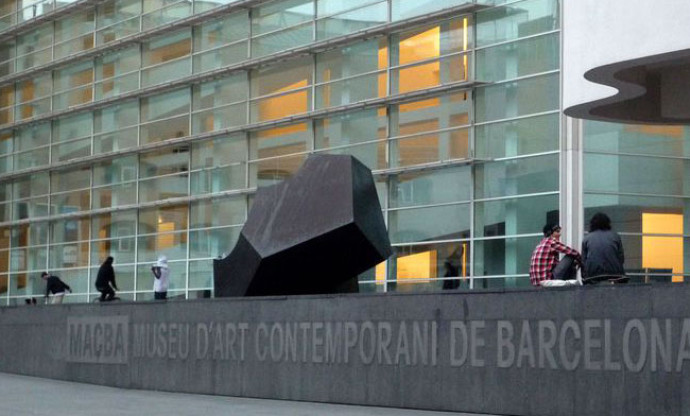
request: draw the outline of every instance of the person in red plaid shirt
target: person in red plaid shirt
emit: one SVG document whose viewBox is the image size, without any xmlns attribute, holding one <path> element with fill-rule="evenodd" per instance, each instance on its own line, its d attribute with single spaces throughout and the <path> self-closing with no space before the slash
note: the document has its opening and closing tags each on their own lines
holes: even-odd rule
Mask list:
<svg viewBox="0 0 690 416">
<path fill-rule="evenodd" d="M 576 285 L 580 283 L 576 279 L 577 265 L 581 264 L 581 256 L 578 251 L 564 244 L 559 241 L 561 234 L 561 227 L 558 225 L 547 224 L 543 229 L 544 237 L 534 250 L 531 258 L 530 267 L 530 280 L 533 286 L 559 286 Z M 559 261 L 559 254 L 565 254 L 563 259 Z"/>
</svg>

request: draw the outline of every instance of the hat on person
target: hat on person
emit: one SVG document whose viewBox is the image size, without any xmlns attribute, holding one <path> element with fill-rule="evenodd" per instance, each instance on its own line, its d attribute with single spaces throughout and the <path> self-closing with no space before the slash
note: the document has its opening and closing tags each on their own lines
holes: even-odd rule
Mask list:
<svg viewBox="0 0 690 416">
<path fill-rule="evenodd" d="M 158 267 L 164 268 L 168 268 L 167 259 L 168 258 L 164 255 L 160 255 L 157 260 L 156 265 Z"/>
<path fill-rule="evenodd" d="M 557 224 L 546 224 L 543 228 L 543 233 L 545 237 L 547 237 L 551 235 L 555 232 L 561 230 L 561 226 Z"/>
</svg>

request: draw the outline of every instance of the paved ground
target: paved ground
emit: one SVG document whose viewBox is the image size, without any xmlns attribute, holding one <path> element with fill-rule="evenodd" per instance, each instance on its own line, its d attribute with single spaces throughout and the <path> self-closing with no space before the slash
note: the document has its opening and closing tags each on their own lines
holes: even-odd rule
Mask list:
<svg viewBox="0 0 690 416">
<path fill-rule="evenodd" d="M 386 408 L 271 400 L 236 398 L 130 390 L 37 378 L 0 373 L 0 415 L 27 416 L 95 416 L 110 415 L 127 416 L 131 415 L 164 416 L 179 415 L 218 416 L 222 415 L 261 416 L 275 415 L 286 416 L 417 416 L 480 416 L 461 413 L 418 411 Z"/>
</svg>

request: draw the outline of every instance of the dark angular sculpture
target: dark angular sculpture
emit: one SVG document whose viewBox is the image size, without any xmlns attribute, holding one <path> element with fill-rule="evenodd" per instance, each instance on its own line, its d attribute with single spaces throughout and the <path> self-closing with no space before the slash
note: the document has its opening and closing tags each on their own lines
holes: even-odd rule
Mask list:
<svg viewBox="0 0 690 416">
<path fill-rule="evenodd" d="M 276 185 L 258 189 L 253 206 L 234 249 L 225 259 L 214 260 L 214 285 L 215 297 L 312 294 L 358 292 L 357 275 L 369 269 L 387 258 L 392 253 L 371 171 L 354 157 L 345 155 L 313 155 L 308 158 L 300 170 L 291 178 Z"/>
</svg>

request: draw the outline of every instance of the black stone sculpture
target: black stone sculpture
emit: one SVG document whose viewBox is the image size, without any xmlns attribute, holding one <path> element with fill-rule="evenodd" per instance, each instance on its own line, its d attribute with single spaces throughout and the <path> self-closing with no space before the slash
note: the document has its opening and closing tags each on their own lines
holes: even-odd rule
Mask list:
<svg viewBox="0 0 690 416">
<path fill-rule="evenodd" d="M 301 168 L 293 177 L 273 186 L 261 188 L 257 191 L 253 205 L 235 248 L 225 259 L 214 260 L 214 285 L 215 297 L 312 294 L 358 292 L 357 275 L 369 269 L 387 258 L 392 253 L 371 171 L 355 158 L 347 155 L 313 155 L 306 160 Z"/>
</svg>

